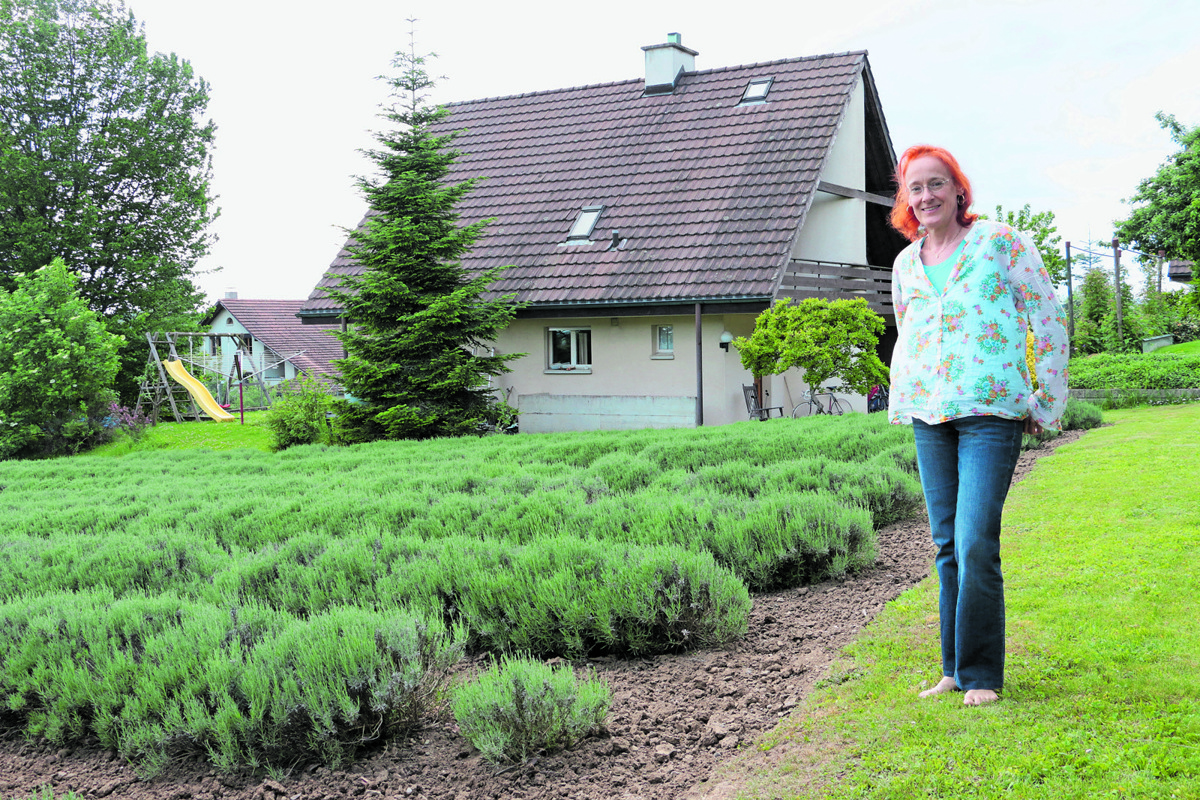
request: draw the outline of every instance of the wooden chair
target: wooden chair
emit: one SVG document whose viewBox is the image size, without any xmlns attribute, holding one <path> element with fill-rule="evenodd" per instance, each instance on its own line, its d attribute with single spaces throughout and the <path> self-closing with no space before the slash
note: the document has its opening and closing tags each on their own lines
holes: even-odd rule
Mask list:
<svg viewBox="0 0 1200 800">
<path fill-rule="evenodd" d="M 763 421 L 770 418 L 770 411 L 778 411 L 781 418 L 783 417 L 784 407 L 760 407 L 758 400 L 756 389 L 754 385 L 743 385 L 743 391 L 747 408 L 749 419 L 754 420 Z"/>
</svg>

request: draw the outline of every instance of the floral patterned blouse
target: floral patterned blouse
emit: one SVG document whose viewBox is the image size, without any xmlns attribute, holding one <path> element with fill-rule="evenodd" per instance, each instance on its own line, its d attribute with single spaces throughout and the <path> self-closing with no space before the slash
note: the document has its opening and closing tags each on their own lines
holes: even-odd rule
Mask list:
<svg viewBox="0 0 1200 800">
<path fill-rule="evenodd" d="M 899 334 L 890 370 L 889 422 L 908 425 L 915 418 L 931 424 L 968 416 L 991 415 L 1013 419 L 1031 416 L 1046 429 L 1059 430 L 1067 396 L 1067 364 L 1069 349 L 1065 315 L 1035 245 L 1027 235 L 1003 224 L 981 220 L 972 225 L 942 292 L 931 285 L 920 257 L 921 238 L 902 251 L 894 263 L 892 293 Z M 1026 360 L 1026 328 L 1034 333 L 1034 368 L 1039 387 L 1033 392 Z"/>
</svg>

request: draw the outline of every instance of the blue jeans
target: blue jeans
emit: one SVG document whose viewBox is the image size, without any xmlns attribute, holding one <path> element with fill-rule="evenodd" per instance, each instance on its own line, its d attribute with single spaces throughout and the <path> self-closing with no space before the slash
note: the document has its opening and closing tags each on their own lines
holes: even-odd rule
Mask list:
<svg viewBox="0 0 1200 800">
<path fill-rule="evenodd" d="M 1003 686 L 1005 618 L 1000 552 L 1001 513 L 1021 449 L 1023 421 L 990 416 L 973 416 L 933 425 L 913 420 L 920 475 L 934 543 L 937 547 L 936 566 L 940 582 L 940 617 L 943 676 L 953 677 L 960 690 L 983 689 L 999 690 Z"/>
</svg>

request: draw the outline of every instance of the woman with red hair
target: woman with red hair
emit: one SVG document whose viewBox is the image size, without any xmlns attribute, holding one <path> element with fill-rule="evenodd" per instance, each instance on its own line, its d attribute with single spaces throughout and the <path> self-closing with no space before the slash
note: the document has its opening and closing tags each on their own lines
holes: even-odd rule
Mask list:
<svg viewBox="0 0 1200 800">
<path fill-rule="evenodd" d="M 920 145 L 909 148 L 899 160 L 892 225 L 912 242 L 894 261 L 892 290 L 898 333 L 892 361 L 889 418 L 895 424 L 913 424 L 921 480 L 935 546 L 940 588 L 942 679 L 921 697 L 962 690 L 967 706 L 995 701 L 1004 681 L 1004 604 L 1000 554 L 1001 512 L 1021 448 L 1022 434 L 1058 428 L 1066 400 L 1068 344 L 1064 314 L 1035 245 L 1026 234 L 971 213 L 971 185 L 955 158 L 943 148 Z M 1032 375 L 1026 361 L 1027 331 L 1033 331 L 1035 363 Z"/>
</svg>

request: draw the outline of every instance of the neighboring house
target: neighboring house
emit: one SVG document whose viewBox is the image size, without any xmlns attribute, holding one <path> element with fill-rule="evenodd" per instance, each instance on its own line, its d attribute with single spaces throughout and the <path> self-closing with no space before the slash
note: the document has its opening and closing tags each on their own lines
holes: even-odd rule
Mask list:
<svg viewBox="0 0 1200 800">
<path fill-rule="evenodd" d="M 1191 282 L 1193 277 L 1193 261 L 1173 260 L 1168 262 L 1168 280 L 1186 284 Z"/>
<path fill-rule="evenodd" d="M 203 321 L 209 332 L 205 346 L 206 353 L 212 360 L 212 368 L 227 377 L 234 371 L 234 354 L 240 350 L 243 354 L 243 374 L 253 373 L 261 377 L 268 386 L 281 383 L 303 373 L 316 377 L 337 377 L 332 361 L 343 357 L 341 343 L 329 332 L 340 328 L 337 324 L 304 325 L 297 316 L 305 302 L 300 300 L 259 300 L 228 297 L 218 301 L 214 310 Z"/>
<path fill-rule="evenodd" d="M 695 56 L 673 33 L 666 44 L 645 47 L 646 77 L 614 83 L 450 104 L 438 130 L 461 130 L 453 147 L 461 153 L 448 179 L 483 178 L 458 206 L 463 223 L 494 219 L 463 263 L 471 271 L 512 264 L 492 288 L 494 295 L 513 294 L 526 305 L 494 344 L 497 352 L 529 354 L 497 381 L 499 393 L 519 408 L 522 432 L 724 424 L 748 418 L 741 385 L 753 381 L 728 341 L 752 333 L 756 316 L 778 298 L 865 297 L 891 326 L 880 349 L 887 361 L 895 334 L 890 289 L 890 264 L 906 242 L 887 223 L 895 158 L 865 51 L 696 71 Z M 343 248 L 299 312 L 305 323 L 335 324 L 342 311 L 324 290 L 362 270 Z M 793 407 L 805 387 L 796 372 L 764 380 L 768 406 Z"/>
</svg>

